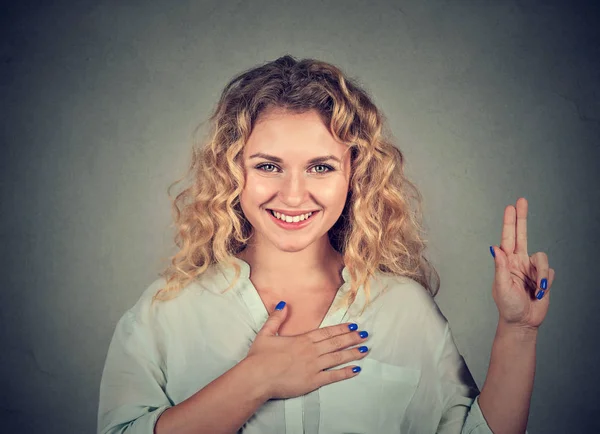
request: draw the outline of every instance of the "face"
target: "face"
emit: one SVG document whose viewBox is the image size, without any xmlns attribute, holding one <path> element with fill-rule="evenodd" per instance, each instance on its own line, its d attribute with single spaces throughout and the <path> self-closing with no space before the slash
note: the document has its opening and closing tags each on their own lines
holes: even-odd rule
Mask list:
<svg viewBox="0 0 600 434">
<path fill-rule="evenodd" d="M 315 110 L 300 115 L 279 110 L 264 113 L 257 121 L 243 152 L 243 158 L 246 175 L 245 186 L 240 198 L 242 210 L 254 229 L 252 244 L 269 243 L 281 251 L 290 252 L 300 251 L 316 242 L 328 242 L 327 233 L 340 216 L 347 198 L 350 174 L 350 153 L 346 144 L 335 141 Z M 309 218 L 303 221 L 300 215 L 312 212 Z M 273 212 L 288 214 L 278 218 Z"/>
</svg>

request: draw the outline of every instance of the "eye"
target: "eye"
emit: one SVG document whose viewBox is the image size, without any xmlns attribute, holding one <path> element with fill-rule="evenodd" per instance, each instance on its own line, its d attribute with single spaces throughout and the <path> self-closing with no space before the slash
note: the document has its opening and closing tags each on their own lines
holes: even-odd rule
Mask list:
<svg viewBox="0 0 600 434">
<path fill-rule="evenodd" d="M 334 168 L 328 165 L 322 164 L 320 164 L 318 165 L 313 166 L 313 168 L 324 168 L 327 170 L 317 170 L 316 173 L 318 174 L 322 174 L 336 170 Z"/>
<path fill-rule="evenodd" d="M 273 170 L 264 170 L 263 168 L 268 166 L 271 167 L 275 168 L 278 167 L 270 163 L 264 163 L 266 164 L 261 164 L 256 166 L 255 168 L 266 172 L 273 172 Z"/>
<path fill-rule="evenodd" d="M 274 173 L 276 168 L 277 169 L 279 168 L 278 167 L 271 163 L 265 163 L 255 166 L 256 169 L 269 173 Z M 321 170 L 317 170 L 313 173 L 320 174 L 324 174 L 336 170 L 332 167 L 328 165 L 324 164 L 320 164 L 312 167 L 313 168 L 321 168 Z"/>
</svg>

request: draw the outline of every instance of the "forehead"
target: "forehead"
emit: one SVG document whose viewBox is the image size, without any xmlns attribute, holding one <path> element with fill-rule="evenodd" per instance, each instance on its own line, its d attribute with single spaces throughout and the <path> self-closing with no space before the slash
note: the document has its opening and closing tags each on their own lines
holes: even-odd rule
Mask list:
<svg viewBox="0 0 600 434">
<path fill-rule="evenodd" d="M 264 113 L 259 117 L 247 142 L 244 151 L 246 157 L 256 152 L 268 153 L 274 155 L 292 158 L 296 156 L 300 158 L 304 156 L 311 157 L 320 156 L 326 154 L 331 154 L 341 157 L 347 148 L 345 144 L 335 140 L 317 112 L 313 110 L 303 113 L 292 113 L 278 109 Z"/>
</svg>

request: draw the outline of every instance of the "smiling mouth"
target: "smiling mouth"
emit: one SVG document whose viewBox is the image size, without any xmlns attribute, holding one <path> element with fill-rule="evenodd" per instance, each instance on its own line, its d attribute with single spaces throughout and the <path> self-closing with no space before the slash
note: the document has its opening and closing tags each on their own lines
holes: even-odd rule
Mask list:
<svg viewBox="0 0 600 434">
<path fill-rule="evenodd" d="M 303 220 L 299 220 L 296 222 L 293 221 L 289 222 L 287 220 L 283 220 L 277 217 L 274 211 L 269 209 L 266 209 L 267 212 L 271 214 L 271 216 L 275 219 L 280 223 L 286 224 L 289 225 L 293 225 L 297 224 L 298 225 L 308 221 L 312 219 L 319 211 L 315 211 L 311 212 L 309 216 Z"/>
</svg>

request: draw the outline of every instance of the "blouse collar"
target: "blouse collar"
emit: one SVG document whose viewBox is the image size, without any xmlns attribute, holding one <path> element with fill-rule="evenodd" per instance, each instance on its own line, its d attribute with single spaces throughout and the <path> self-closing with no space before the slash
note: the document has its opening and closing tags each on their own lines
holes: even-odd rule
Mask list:
<svg viewBox="0 0 600 434">
<path fill-rule="evenodd" d="M 268 317 L 268 313 L 256 289 L 250 280 L 250 265 L 245 261 L 236 257 L 232 257 L 234 262 L 240 266 L 240 277 L 232 289 L 238 293 L 248 308 L 255 322 L 256 332 L 260 329 Z M 348 269 L 345 265 L 342 271 L 342 276 L 344 283 L 340 286 L 332 303 L 320 326 L 321 327 L 337 324 L 344 321 L 349 308 L 341 304 L 342 299 L 351 288 L 351 277 Z M 219 264 L 221 269 L 230 285 L 235 278 L 235 272 L 234 268 L 226 264 Z M 362 298 L 360 288 L 357 295 L 358 295 L 350 307 L 355 306 L 356 302 Z"/>
</svg>

